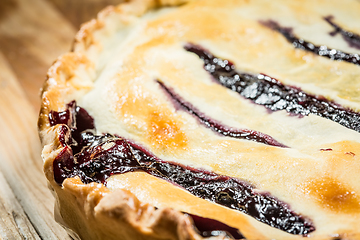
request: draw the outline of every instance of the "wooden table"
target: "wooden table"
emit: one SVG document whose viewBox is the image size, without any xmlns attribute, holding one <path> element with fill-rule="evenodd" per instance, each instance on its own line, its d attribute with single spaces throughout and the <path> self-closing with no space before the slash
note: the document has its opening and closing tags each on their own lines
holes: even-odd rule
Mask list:
<svg viewBox="0 0 360 240">
<path fill-rule="evenodd" d="M 41 148 L 37 133 L 36 125 L 40 102 L 40 89 L 45 79 L 47 69 L 58 56 L 70 50 L 74 35 L 82 22 L 87 21 L 96 16 L 97 12 L 107 5 L 118 3 L 122 0 L 0 0 L 0 239 L 70 239 L 63 228 L 55 222 L 53 217 L 54 199 L 47 187 L 47 183 L 42 171 Z"/>
</svg>

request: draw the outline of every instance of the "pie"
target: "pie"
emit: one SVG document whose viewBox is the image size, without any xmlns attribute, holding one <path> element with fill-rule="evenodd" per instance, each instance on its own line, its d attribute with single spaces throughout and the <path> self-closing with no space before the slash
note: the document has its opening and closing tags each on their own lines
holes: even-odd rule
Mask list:
<svg viewBox="0 0 360 240">
<path fill-rule="evenodd" d="M 59 57 L 49 70 L 42 92 L 42 104 L 38 126 L 43 148 L 44 172 L 57 198 L 56 218 L 75 239 L 297 239 L 308 237 L 314 239 L 360 239 L 360 2 L 356 0 L 306 0 L 302 1 L 270 0 L 133 0 L 114 7 L 109 7 L 100 12 L 97 18 L 83 25 L 76 36 L 73 51 Z"/>
</svg>

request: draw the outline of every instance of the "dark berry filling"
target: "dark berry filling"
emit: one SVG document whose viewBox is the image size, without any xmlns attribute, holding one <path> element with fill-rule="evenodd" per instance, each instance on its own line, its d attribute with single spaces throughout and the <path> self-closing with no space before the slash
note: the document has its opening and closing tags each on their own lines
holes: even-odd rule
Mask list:
<svg viewBox="0 0 360 240">
<path fill-rule="evenodd" d="M 82 145 L 81 141 L 85 141 L 81 135 L 82 131 L 95 128 L 94 121 L 92 117 L 88 113 L 86 110 L 76 105 L 75 100 L 67 104 L 67 109 L 61 112 L 51 111 L 48 116 L 50 125 L 53 126 L 57 124 L 65 124 L 70 128 L 71 132 L 71 137 L 67 136 L 70 134 L 69 130 L 64 125 L 62 128 L 63 133 L 60 141 L 63 146 L 66 144 L 71 145 L 74 154 L 80 151 Z"/>
<path fill-rule="evenodd" d="M 71 119 L 68 126 L 76 136 L 81 136 L 77 141 L 76 148 L 82 150 L 78 152 L 74 151 L 67 145 L 54 161 L 53 165 L 55 181 L 60 185 L 66 178 L 79 176 L 84 183 L 96 182 L 106 184 L 106 179 L 112 175 L 134 171 L 142 171 L 175 184 L 185 189 L 196 196 L 245 213 L 264 223 L 292 234 L 296 234 L 305 235 L 315 230 L 314 226 L 303 217 L 291 211 L 286 204 L 267 194 L 256 192 L 253 186 L 241 180 L 207 171 L 196 169 L 179 164 L 163 161 L 158 158 L 138 145 L 119 137 L 108 134 L 99 136 L 92 133 L 91 129 L 80 132 L 78 130 L 83 128 L 71 129 L 72 124 Z M 73 115 L 73 120 L 76 120 L 78 113 L 82 115 L 82 111 L 76 110 Z M 91 122 L 86 126 L 93 126 L 93 118 L 86 118 Z M 68 133 L 64 138 L 66 143 L 70 137 Z"/>
<path fill-rule="evenodd" d="M 266 144 L 268 145 L 280 147 L 287 147 L 274 139 L 270 136 L 266 134 L 252 130 L 244 129 L 234 129 L 227 126 L 222 125 L 214 120 L 208 117 L 202 113 L 191 104 L 185 101 L 179 96 L 171 89 L 166 86 L 165 84 L 160 81 L 157 81 L 160 85 L 167 93 L 175 103 L 181 106 L 185 110 L 194 116 L 203 124 L 207 127 L 216 132 L 224 136 L 240 139 L 244 139 Z"/>
<path fill-rule="evenodd" d="M 235 239 L 244 239 L 244 238 L 236 228 L 233 228 L 223 223 L 213 219 L 208 218 L 204 218 L 199 216 L 187 213 L 193 220 L 194 224 L 202 237 L 210 237 L 217 236 L 225 234 L 225 236 L 234 238 Z"/>
<path fill-rule="evenodd" d="M 339 105 L 332 101 L 330 101 L 321 96 L 316 96 L 306 93 L 300 89 L 295 87 L 285 85 L 275 79 L 263 74 L 253 75 L 251 74 L 238 72 L 235 68 L 234 64 L 227 60 L 216 57 L 206 50 L 194 44 L 189 44 L 184 47 L 187 51 L 197 54 L 204 62 L 204 69 L 211 74 L 218 83 L 227 88 L 237 92 L 245 98 L 250 100 L 255 103 L 273 111 L 284 110 L 292 114 L 306 116 L 310 114 L 314 114 L 338 123 L 350 129 L 360 132 L 360 113 L 355 112 Z"/>
<path fill-rule="evenodd" d="M 292 32 L 292 28 L 280 26 L 277 22 L 270 20 L 262 23 L 266 26 L 280 33 L 296 48 L 312 52 L 320 56 L 326 57 L 332 60 L 344 61 L 358 65 L 360 65 L 360 55 L 358 54 L 346 53 L 336 49 L 332 49 L 324 45 L 318 46 L 312 43 L 299 38 L 295 36 Z"/>
<path fill-rule="evenodd" d="M 357 34 L 349 31 L 347 31 L 342 28 L 337 24 L 333 21 L 333 16 L 328 16 L 323 19 L 326 21 L 334 28 L 334 31 L 329 34 L 332 36 L 334 36 L 338 33 L 340 33 L 345 41 L 347 42 L 349 46 L 358 49 L 360 49 L 360 35 Z"/>
</svg>

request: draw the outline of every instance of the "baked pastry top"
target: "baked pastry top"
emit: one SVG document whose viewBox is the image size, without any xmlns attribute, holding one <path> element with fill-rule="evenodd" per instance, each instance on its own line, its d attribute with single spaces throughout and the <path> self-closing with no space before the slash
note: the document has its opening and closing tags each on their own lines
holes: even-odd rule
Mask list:
<svg viewBox="0 0 360 240">
<path fill-rule="evenodd" d="M 42 94 L 43 101 L 39 119 L 39 133 L 44 146 L 43 153 L 45 174 L 57 196 L 59 221 L 68 228 L 74 238 L 91 239 L 241 239 L 296 239 L 307 237 L 318 239 L 360 239 L 360 158 L 360 2 L 355 0 L 337 1 L 308 0 L 304 1 L 234 0 L 222 1 L 136 0 L 103 10 L 96 19 L 84 24 L 75 39 L 74 50 L 60 57 L 49 70 Z"/>
</svg>

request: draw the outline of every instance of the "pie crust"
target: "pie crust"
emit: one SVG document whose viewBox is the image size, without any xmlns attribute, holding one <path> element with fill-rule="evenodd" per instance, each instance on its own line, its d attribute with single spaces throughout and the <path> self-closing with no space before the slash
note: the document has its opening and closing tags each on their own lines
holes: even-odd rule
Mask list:
<svg viewBox="0 0 360 240">
<path fill-rule="evenodd" d="M 360 158 L 360 134 L 355 130 L 312 113 L 300 117 L 283 110 L 271 112 L 263 106 L 244 98 L 237 93 L 218 84 L 204 68 L 204 62 L 197 56 L 183 48 L 190 43 L 222 59 L 228 59 L 239 72 L 269 76 L 287 86 L 292 86 L 312 96 L 320 96 L 356 114 L 360 109 L 360 65 L 330 59 L 294 46 L 278 31 L 272 27 L 275 22 L 292 34 L 317 46 L 325 45 L 346 53 L 360 54 L 360 49 L 325 20 L 329 19 L 349 32 L 360 34 L 360 2 L 355 0 L 337 1 L 308 0 L 304 1 L 234 0 L 223 1 L 213 0 L 133 0 L 127 3 L 104 9 L 96 19 L 84 24 L 76 35 L 73 51 L 59 57 L 49 70 L 42 92 L 42 104 L 38 123 L 40 136 L 43 146 L 44 172 L 57 199 L 56 218 L 75 239 L 204 239 L 194 227 L 192 218 L 187 213 L 216 220 L 236 229 L 247 239 L 296 239 L 306 237 L 317 239 L 360 239 Z M 114 174 L 106 180 L 106 184 L 94 183 L 84 184 L 79 177 L 66 178 L 60 185 L 54 178 L 54 161 L 65 148 L 62 142 L 64 124 L 51 125 L 49 118 L 52 112 L 63 112 L 73 100 L 94 118 L 97 134 L 109 133 L 118 135 L 139 144 L 161 159 L 246 181 L 255 186 L 257 192 L 269 194 L 289 206 L 291 210 L 308 219 L 316 229 L 307 234 L 292 234 L 266 224 L 244 213 L 200 198 L 169 182 L 141 171 Z M 252 141 L 222 136 L 203 125 L 189 111 L 185 111 L 160 87 L 161 83 L 210 119 L 234 129 L 248 129 L 270 136 L 284 146 L 274 146 Z M 230 238 L 222 233 L 206 239 L 225 239 Z"/>
</svg>

